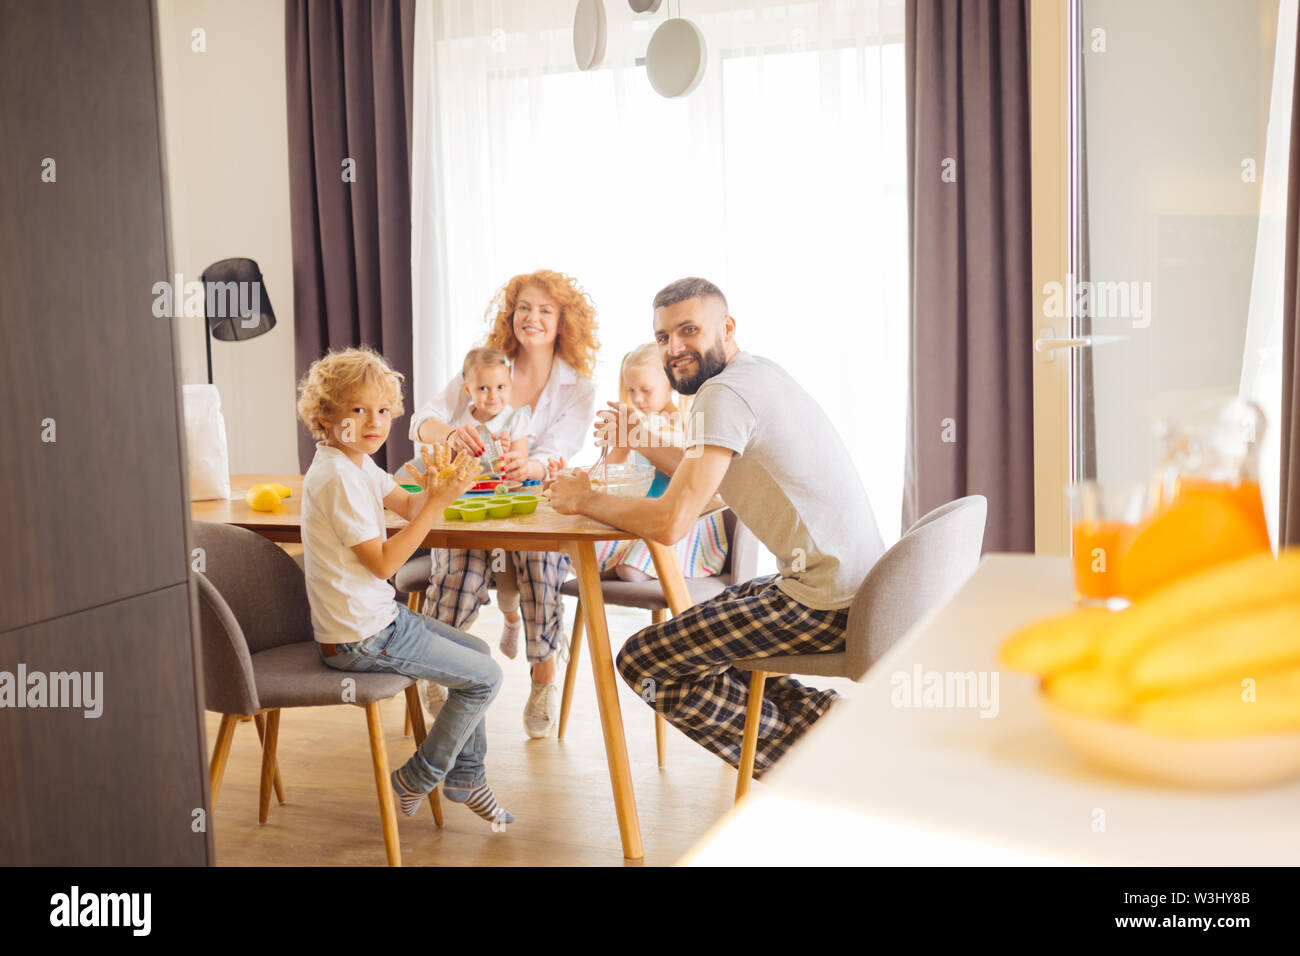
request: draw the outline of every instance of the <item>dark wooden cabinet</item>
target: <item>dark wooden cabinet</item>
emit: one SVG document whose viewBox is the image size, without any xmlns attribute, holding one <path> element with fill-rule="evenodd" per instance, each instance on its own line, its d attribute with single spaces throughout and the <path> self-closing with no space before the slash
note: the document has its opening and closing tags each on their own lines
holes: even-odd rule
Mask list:
<svg viewBox="0 0 1300 956">
<path fill-rule="evenodd" d="M 171 319 L 153 316 L 153 285 L 168 275 L 151 9 L 147 0 L 38 3 L 8 0 L 0 5 L 0 191 L 0 307 L 3 311 L 2 451 L 6 463 L 0 482 L 0 520 L 6 532 L 0 566 L 0 631 L 18 627 L 186 580 L 184 493 L 179 466 L 180 450 Z M 55 182 L 42 182 L 44 160 L 53 159 Z M 46 420 L 53 420 L 55 441 L 43 441 Z"/>
<path fill-rule="evenodd" d="M 194 812 L 207 804 L 201 701 L 187 552 L 187 496 L 175 347 L 175 318 L 154 315 L 155 283 L 170 280 L 154 10 L 148 0 L 0 0 L 0 414 L 0 671 L 103 673 L 103 716 L 89 720 L 76 710 L 0 708 L 0 863 L 201 864 L 211 861 L 211 837 L 190 827 Z"/>
<path fill-rule="evenodd" d="M 6 710 L 0 724 L 0 751 L 5 769 L 0 784 L 0 862 L 8 865 L 83 864 L 144 865 L 206 863 L 209 824 L 201 759 L 203 730 L 195 704 L 194 655 L 185 637 L 190 629 L 190 588 L 185 583 L 3 634 L 0 668 L 13 672 L 19 660 L 32 672 L 89 675 L 100 717 L 88 716 L 85 698 L 75 707 Z"/>
</svg>

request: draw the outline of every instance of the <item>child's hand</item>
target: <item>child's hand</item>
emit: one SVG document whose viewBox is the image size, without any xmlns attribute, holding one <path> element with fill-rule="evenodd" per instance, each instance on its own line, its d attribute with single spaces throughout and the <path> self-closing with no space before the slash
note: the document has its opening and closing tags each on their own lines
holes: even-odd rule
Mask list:
<svg viewBox="0 0 1300 956">
<path fill-rule="evenodd" d="M 608 447 L 612 450 L 638 447 L 639 427 L 644 420 L 644 415 L 632 405 L 615 402 L 608 402 L 610 410 L 599 411 L 593 431 L 597 447 Z"/>
<path fill-rule="evenodd" d="M 527 479 L 529 460 L 526 452 L 506 448 L 501 457 L 501 479 L 507 481 Z"/>
<path fill-rule="evenodd" d="M 547 466 L 548 478 L 553 479 L 562 471 L 566 468 L 566 460 L 562 457 L 557 458 L 548 458 Z"/>
<path fill-rule="evenodd" d="M 405 465 L 406 470 L 418 486 L 425 492 L 430 491 L 430 483 L 433 478 L 433 473 L 430 467 L 430 458 L 428 452 L 422 449 L 421 454 L 425 469 L 423 473 L 419 472 L 410 462 Z"/>
<path fill-rule="evenodd" d="M 477 457 L 459 453 L 453 459 L 449 444 L 434 444 L 431 452 L 422 449 L 422 457 L 426 472 L 422 476 L 408 464 L 408 471 L 419 479 L 427 495 L 425 507 L 434 506 L 442 508 L 461 495 L 473 485 L 479 473 L 479 462 Z"/>
</svg>

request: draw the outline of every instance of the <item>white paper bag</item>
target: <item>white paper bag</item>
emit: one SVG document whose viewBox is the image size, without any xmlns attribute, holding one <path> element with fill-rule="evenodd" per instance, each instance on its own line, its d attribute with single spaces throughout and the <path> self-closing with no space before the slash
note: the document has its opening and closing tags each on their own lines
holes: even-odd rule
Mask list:
<svg viewBox="0 0 1300 956">
<path fill-rule="evenodd" d="M 231 491 L 225 426 L 220 406 L 220 396 L 214 384 L 183 385 L 183 395 L 189 480 L 191 500 L 229 499 Z"/>
</svg>

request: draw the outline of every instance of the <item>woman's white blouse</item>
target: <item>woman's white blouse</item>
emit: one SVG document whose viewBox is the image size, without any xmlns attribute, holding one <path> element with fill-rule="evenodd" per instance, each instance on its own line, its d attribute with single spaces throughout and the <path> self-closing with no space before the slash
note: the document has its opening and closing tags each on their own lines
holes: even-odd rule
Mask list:
<svg viewBox="0 0 1300 956">
<path fill-rule="evenodd" d="M 574 458 L 583 448 L 586 435 L 593 425 L 595 416 L 595 382 L 580 378 L 569 364 L 557 356 L 554 360 L 551 373 L 532 410 L 533 437 L 529 447 L 530 459 L 539 461 L 544 469 L 548 457 Z M 424 404 L 411 418 L 409 436 L 417 446 L 417 458 L 421 443 L 418 438 L 419 426 L 429 417 L 450 423 L 468 407 L 469 397 L 462 385 L 462 377 L 458 373 L 439 394 Z"/>
</svg>

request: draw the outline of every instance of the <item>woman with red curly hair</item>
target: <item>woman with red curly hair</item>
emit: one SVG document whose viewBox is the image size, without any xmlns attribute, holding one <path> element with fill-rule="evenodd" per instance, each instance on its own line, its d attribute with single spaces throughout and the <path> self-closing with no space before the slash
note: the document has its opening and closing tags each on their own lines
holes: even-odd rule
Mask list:
<svg viewBox="0 0 1300 956">
<path fill-rule="evenodd" d="M 581 451 L 595 411 L 594 367 L 598 348 L 595 309 L 576 280 L 550 269 L 512 277 L 496 294 L 487 312 L 491 327 L 485 344 L 503 349 L 512 364 L 512 407 L 531 406 L 533 433 L 528 454 L 511 450 L 501 455 L 503 479 L 545 479 L 549 459 L 567 459 Z M 557 652 L 564 628 L 560 589 L 572 563 L 567 555 L 550 552 L 512 552 L 510 558 L 517 587 L 510 587 L 511 574 L 497 571 L 499 600 L 506 618 L 500 649 L 513 659 L 521 623 L 525 632 L 526 655 L 532 666 L 532 689 L 524 710 L 524 728 L 531 737 L 545 737 L 558 720 L 559 696 L 555 681 Z M 464 628 L 488 601 L 489 551 L 434 550 L 427 613 L 454 627 Z M 450 442 L 455 448 L 476 456 L 485 450 L 473 426 L 451 427 L 465 411 L 470 398 L 458 374 L 437 397 L 425 404 L 411 419 L 410 438 L 417 443 Z M 425 692 L 426 707 L 436 714 L 446 691 L 432 684 Z"/>
</svg>

